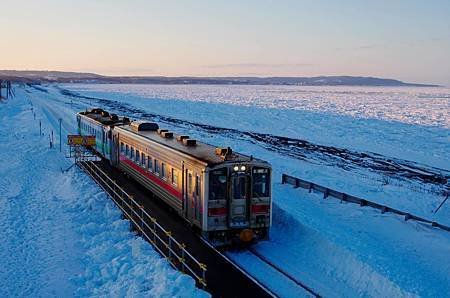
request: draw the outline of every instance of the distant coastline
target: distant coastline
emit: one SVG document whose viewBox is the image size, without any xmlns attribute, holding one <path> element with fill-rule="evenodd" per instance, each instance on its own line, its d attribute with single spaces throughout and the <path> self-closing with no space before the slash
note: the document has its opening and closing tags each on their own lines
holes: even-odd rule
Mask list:
<svg viewBox="0 0 450 298">
<path fill-rule="evenodd" d="M 441 87 L 440 85 L 430 84 L 408 83 L 393 79 L 371 77 L 353 76 L 327 76 L 305 77 L 201 77 L 183 76 L 177 77 L 155 76 L 106 76 L 93 73 L 64 72 L 58 71 L 30 71 L 0 70 L 0 80 L 10 80 L 15 82 L 34 83 L 89 83 L 112 84 L 196 84 L 219 85 L 277 85 L 300 86 L 386 86 L 399 87 L 403 86 L 414 87 Z"/>
</svg>

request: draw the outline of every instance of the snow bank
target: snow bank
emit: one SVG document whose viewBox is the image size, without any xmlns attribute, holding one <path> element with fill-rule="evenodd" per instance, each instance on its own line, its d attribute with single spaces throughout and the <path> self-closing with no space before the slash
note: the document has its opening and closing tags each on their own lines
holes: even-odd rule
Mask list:
<svg viewBox="0 0 450 298">
<path fill-rule="evenodd" d="M 176 271 L 154 251 L 150 245 L 130 232 L 128 221 L 122 220 L 118 209 L 94 183 L 76 168 L 62 175 L 61 168 L 67 168 L 70 164 L 56 148 L 49 149 L 48 136 L 53 129 L 56 137 L 57 119 L 66 113 L 74 116 L 69 107 L 49 103 L 45 96 L 25 92 L 18 88 L 16 98 L 0 105 L 0 196 L 0 297 L 27 296 L 31 297 L 54 296 L 64 297 L 73 296 L 158 297 L 203 297 L 209 295 L 196 288 L 193 279 Z M 30 100 L 37 118 L 42 120 L 44 136 L 39 136 L 39 121 L 33 119 Z M 71 123 L 65 123 L 65 127 L 71 127 Z"/>
</svg>

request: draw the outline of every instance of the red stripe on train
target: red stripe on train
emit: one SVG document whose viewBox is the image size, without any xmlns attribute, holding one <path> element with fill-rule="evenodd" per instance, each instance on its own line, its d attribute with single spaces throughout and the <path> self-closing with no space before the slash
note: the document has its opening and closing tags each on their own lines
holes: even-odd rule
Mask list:
<svg viewBox="0 0 450 298">
<path fill-rule="evenodd" d="M 130 166 L 135 170 L 137 171 L 142 175 L 149 179 L 153 182 L 167 191 L 172 195 L 176 197 L 180 200 L 182 200 L 182 195 L 178 190 L 174 188 L 169 184 L 161 180 L 159 177 L 152 174 L 146 171 L 141 167 L 137 165 L 132 161 L 126 157 L 122 155 L 120 155 L 120 161 L 125 163 Z"/>
<path fill-rule="evenodd" d="M 227 215 L 227 213 L 228 209 L 225 207 L 221 207 L 219 208 L 209 208 L 208 211 L 208 216 L 222 216 Z"/>
<path fill-rule="evenodd" d="M 252 205 L 251 208 L 251 212 L 254 213 L 269 213 L 270 207 L 270 205 Z"/>
</svg>

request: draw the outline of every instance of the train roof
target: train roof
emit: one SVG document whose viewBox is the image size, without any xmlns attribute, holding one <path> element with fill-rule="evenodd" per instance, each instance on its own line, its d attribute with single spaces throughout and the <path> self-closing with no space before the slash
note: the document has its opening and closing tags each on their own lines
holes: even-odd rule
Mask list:
<svg viewBox="0 0 450 298">
<path fill-rule="evenodd" d="M 94 108 L 94 109 L 83 111 L 78 113 L 104 125 L 112 126 L 116 125 L 125 124 L 130 122 L 128 118 L 124 117 L 120 117 L 115 114 L 111 114 L 104 110 L 99 108 Z"/>
<path fill-rule="evenodd" d="M 230 148 L 219 148 L 196 140 L 190 139 L 186 136 L 180 135 L 176 135 L 166 130 L 140 130 L 132 126 L 137 122 L 132 122 L 131 125 L 127 125 L 118 127 L 131 133 L 145 138 L 195 158 L 208 164 L 209 165 L 216 165 L 221 163 L 234 162 L 246 162 L 253 161 L 265 163 L 265 161 L 248 156 L 240 153 L 232 152 Z M 217 150 L 221 150 L 228 151 L 229 154 L 223 155 L 218 154 Z M 195 142 L 195 145 L 187 145 L 188 141 L 185 140 L 191 140 Z M 169 132 L 169 137 L 163 136 Z"/>
</svg>

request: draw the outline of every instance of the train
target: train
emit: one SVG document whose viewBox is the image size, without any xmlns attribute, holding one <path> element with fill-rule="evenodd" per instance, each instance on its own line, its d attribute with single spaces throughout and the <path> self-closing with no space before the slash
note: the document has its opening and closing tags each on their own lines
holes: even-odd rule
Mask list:
<svg viewBox="0 0 450 298">
<path fill-rule="evenodd" d="M 163 201 L 172 208 L 193 227 L 198 230 L 202 237 L 215 246 L 219 246 L 237 243 L 252 243 L 268 239 L 270 227 L 272 223 L 272 192 L 271 183 L 272 169 L 269 163 L 260 159 L 233 151 L 230 147 L 217 147 L 201 142 L 186 135 L 177 135 L 166 129 L 162 129 L 156 122 L 133 121 L 126 117 L 120 117 L 99 108 L 89 109 L 76 114 L 78 134 L 84 136 L 95 136 L 96 142 L 92 149 L 95 153 L 152 192 L 158 199 Z"/>
</svg>

